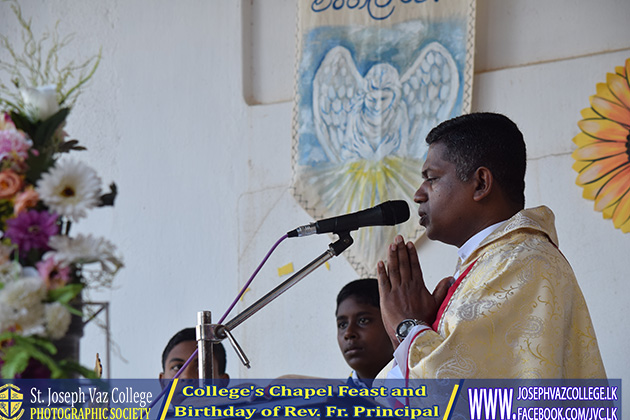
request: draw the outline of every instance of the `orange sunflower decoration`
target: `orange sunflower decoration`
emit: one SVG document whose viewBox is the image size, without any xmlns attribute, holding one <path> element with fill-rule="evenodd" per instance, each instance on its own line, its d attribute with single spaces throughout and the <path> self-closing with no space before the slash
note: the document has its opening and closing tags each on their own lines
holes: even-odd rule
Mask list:
<svg viewBox="0 0 630 420">
<path fill-rule="evenodd" d="M 615 227 L 626 233 L 630 232 L 630 57 L 623 66 L 615 67 L 615 73 L 608 73 L 606 83 L 597 83 L 596 94 L 590 97 L 591 107 L 583 109 L 581 113 L 583 119 L 577 123 L 582 132 L 572 140 L 578 147 L 571 156 L 576 160 L 573 167 L 579 174 L 575 183 L 583 188 L 583 197 L 594 201 L 594 209 L 603 213 L 603 217 L 612 220 Z"/>
</svg>

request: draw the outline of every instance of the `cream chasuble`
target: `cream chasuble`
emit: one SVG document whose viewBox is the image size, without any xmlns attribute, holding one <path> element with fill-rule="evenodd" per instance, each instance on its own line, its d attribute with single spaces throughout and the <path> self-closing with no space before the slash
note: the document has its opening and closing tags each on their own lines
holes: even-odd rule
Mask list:
<svg viewBox="0 0 630 420">
<path fill-rule="evenodd" d="M 554 215 L 546 206 L 521 211 L 508 220 L 486 238 L 462 264 L 462 271 L 474 264 L 449 301 L 437 326 L 437 332 L 429 330 L 419 334 L 411 346 L 407 358 L 408 378 L 605 378 L 605 372 L 587 306 L 570 265 L 557 248 L 558 241 L 554 225 Z M 383 377 L 392 368 L 390 363 L 379 376 Z"/>
</svg>

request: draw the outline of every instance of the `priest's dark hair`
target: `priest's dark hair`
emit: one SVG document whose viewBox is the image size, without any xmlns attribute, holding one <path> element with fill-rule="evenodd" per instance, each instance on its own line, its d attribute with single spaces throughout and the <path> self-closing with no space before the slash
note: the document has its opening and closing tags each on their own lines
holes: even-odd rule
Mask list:
<svg viewBox="0 0 630 420">
<path fill-rule="evenodd" d="M 522 133 L 514 122 L 504 115 L 486 112 L 463 115 L 443 122 L 431 130 L 425 139 L 429 145 L 439 143 L 444 145 L 446 149 L 444 159 L 456 165 L 456 171 L 460 180 L 466 182 L 473 173 L 481 166 L 488 168 L 508 199 L 523 208 L 525 204 L 524 190 L 525 186 L 526 156 L 526 148 Z"/>
</svg>

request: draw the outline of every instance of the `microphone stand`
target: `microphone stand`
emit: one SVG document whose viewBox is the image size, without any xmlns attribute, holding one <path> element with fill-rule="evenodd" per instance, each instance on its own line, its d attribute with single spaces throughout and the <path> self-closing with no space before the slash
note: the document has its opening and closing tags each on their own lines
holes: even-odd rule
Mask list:
<svg viewBox="0 0 630 420">
<path fill-rule="evenodd" d="M 230 342 L 242 362 L 246 367 L 250 368 L 249 360 L 230 332 L 287 290 L 330 259 L 340 254 L 354 242 L 349 232 L 334 232 L 340 237 L 337 241 L 330 244 L 326 251 L 292 276 L 223 325 L 211 324 L 211 318 L 209 310 L 198 312 L 197 336 L 199 359 L 199 379 L 210 379 L 214 378 L 212 352 L 212 344 L 227 338 Z"/>
<path fill-rule="evenodd" d="M 214 341 L 214 331 L 213 326 L 211 323 L 211 311 L 198 311 L 197 318 L 198 323 L 196 327 L 197 350 L 198 356 L 198 374 L 200 379 L 210 379 L 214 378 L 213 347 Z"/>
</svg>

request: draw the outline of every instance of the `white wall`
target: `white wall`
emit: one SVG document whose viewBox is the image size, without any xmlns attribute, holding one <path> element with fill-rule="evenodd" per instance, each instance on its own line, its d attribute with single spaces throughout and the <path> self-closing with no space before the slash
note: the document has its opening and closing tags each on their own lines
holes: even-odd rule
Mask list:
<svg viewBox="0 0 630 420">
<path fill-rule="evenodd" d="M 198 310 L 211 310 L 217 320 L 274 242 L 285 232 L 311 220 L 289 194 L 291 134 L 291 79 L 270 70 L 293 68 L 293 55 L 286 50 L 294 47 L 295 23 L 283 17 L 296 4 L 291 0 L 268 0 L 255 2 L 231 0 L 54 0 L 22 0 L 23 10 L 36 27 L 51 27 L 59 18 L 61 33 L 77 32 L 72 54 L 89 55 L 103 47 L 103 63 L 68 120 L 68 131 L 90 149 L 82 155 L 105 179 L 117 181 L 120 194 L 115 208 L 96 211 L 76 228 L 105 234 L 119 245 L 127 265 L 117 279 L 117 289 L 94 297 L 111 301 L 112 332 L 121 354 L 111 360 L 112 376 L 122 378 L 154 377 L 160 370 L 160 356 L 167 339 L 180 328 L 194 325 Z M 525 133 L 529 154 L 526 194 L 528 205 L 548 204 L 556 213 L 561 249 L 573 265 L 591 311 L 609 377 L 630 379 L 626 353 L 630 343 L 624 323 L 630 316 L 626 301 L 630 287 L 625 277 L 630 238 L 614 228 L 581 197 L 570 155 L 581 109 L 588 106 L 596 85 L 630 56 L 630 3 L 626 0 L 578 1 L 478 0 L 473 110 L 501 111 L 514 119 Z M 246 371 L 228 348 L 228 372 L 234 377 L 273 377 L 289 372 L 342 378 L 349 372 L 335 344 L 334 297 L 342 285 L 357 277 L 343 258 L 336 258 L 290 290 L 233 332 L 252 361 L 252 370 Z M 240 311 L 287 277 L 279 278 L 275 269 L 292 261 L 297 270 L 324 251 L 330 240 L 321 236 L 281 244 L 237 307 Z M 452 270 L 455 249 L 421 239 L 419 252 L 430 287 Z M 83 360 L 91 365 L 95 351 L 103 351 L 103 338 L 91 327 L 83 341 Z M 5 3 L 0 3 L 0 30 L 9 35 L 16 30 Z M 243 85 L 243 76 L 256 73 L 255 79 Z M 245 99 L 268 104 L 248 106 Z M 251 38 L 263 32 L 266 39 Z"/>
</svg>

